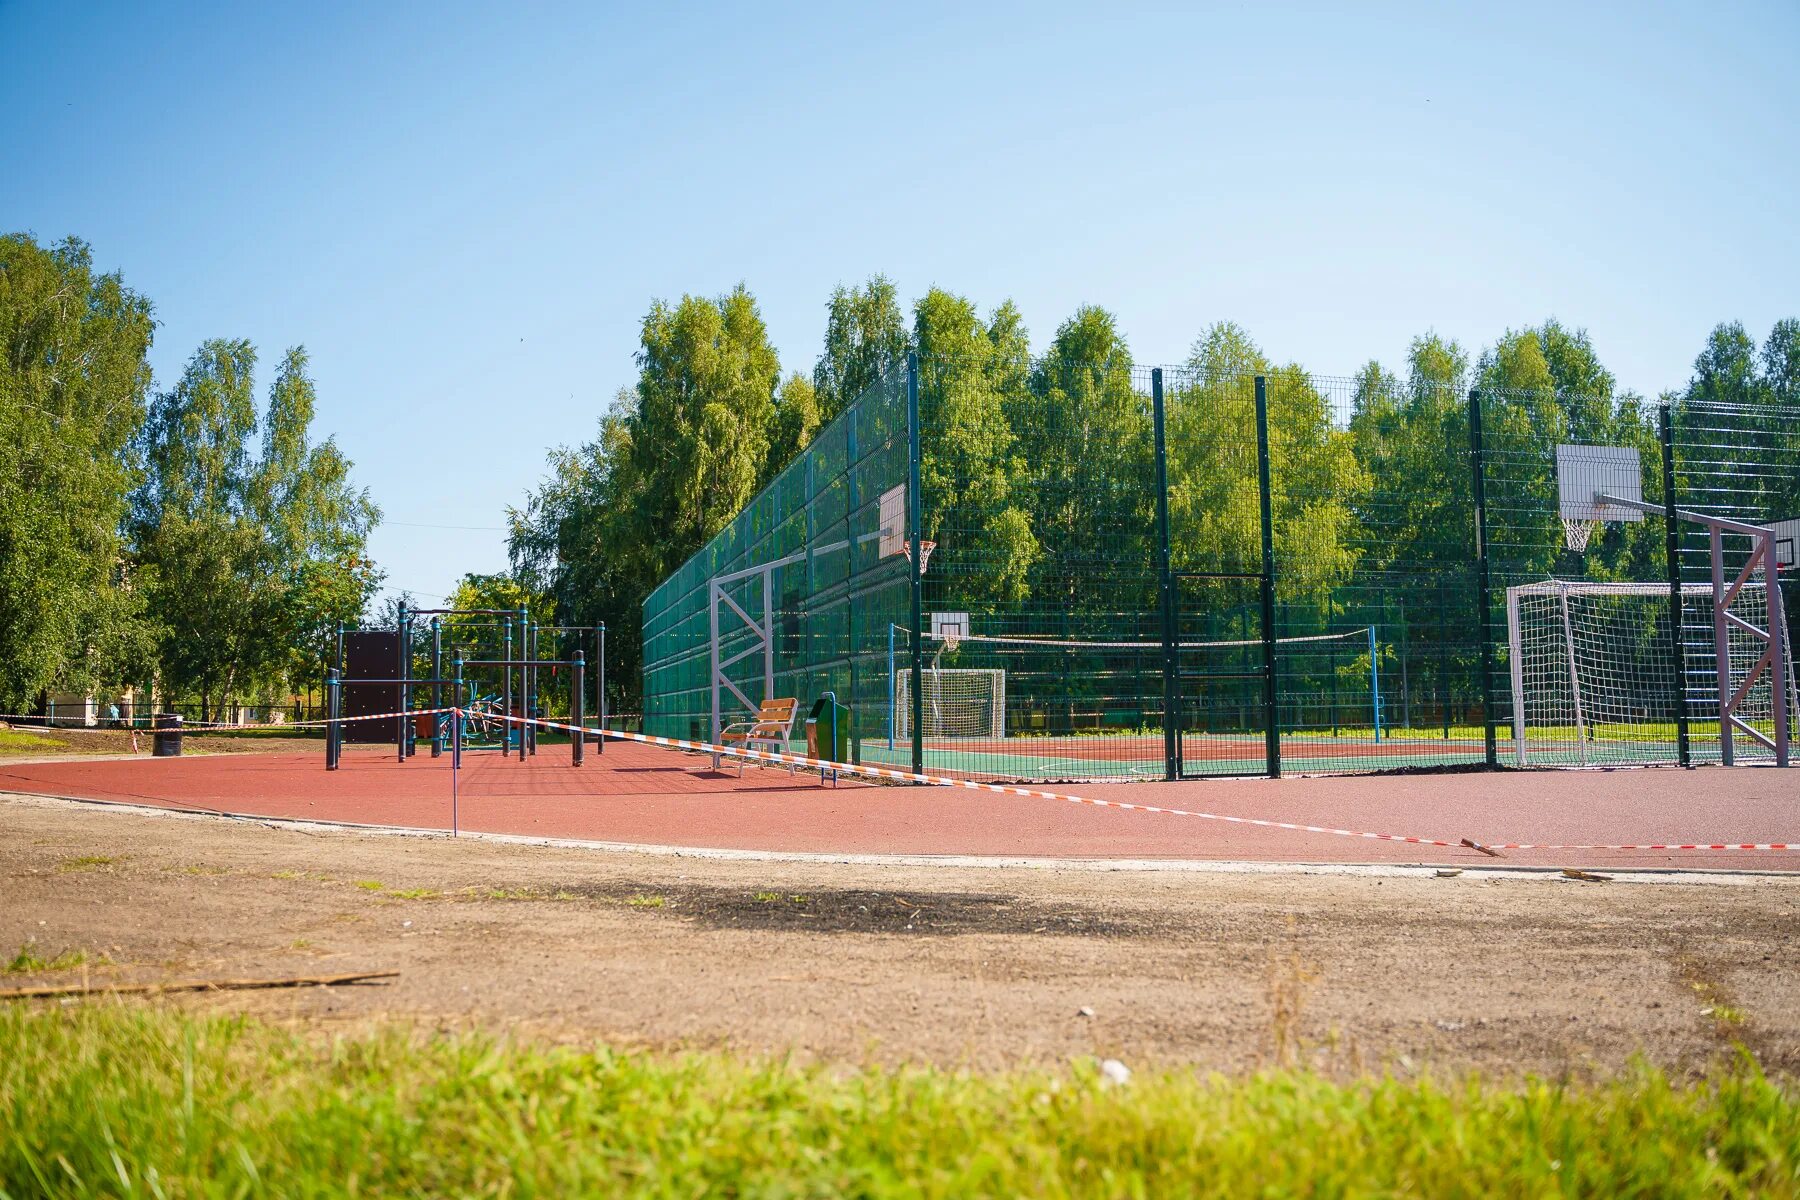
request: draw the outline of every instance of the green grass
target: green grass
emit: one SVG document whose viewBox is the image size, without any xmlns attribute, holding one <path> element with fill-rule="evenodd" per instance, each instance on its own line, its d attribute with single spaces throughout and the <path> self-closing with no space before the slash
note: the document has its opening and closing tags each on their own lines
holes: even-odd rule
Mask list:
<svg viewBox="0 0 1800 1200">
<path fill-rule="evenodd" d="M 77 949 L 66 950 L 50 958 L 44 958 L 38 953 L 35 941 L 29 940 L 23 944 L 11 959 L 0 965 L 0 973 L 9 974 L 34 973 L 67 970 L 89 963 L 90 958 L 86 951 Z"/>
<path fill-rule="evenodd" d="M 63 859 L 57 866 L 57 870 L 64 873 L 79 872 L 101 867 L 108 867 L 123 860 L 123 856 L 95 855 L 83 855 Z"/>
<path fill-rule="evenodd" d="M 393 1030 L 327 1040 L 243 1020 L 105 1005 L 0 1010 L 0 1195 L 435 1195 L 1040 1196 L 1432 1195 L 1722 1196 L 1800 1192 L 1800 1106 L 1792 1089 L 1766 1080 L 1747 1059 L 1699 1084 L 1678 1085 L 1646 1067 L 1601 1084 L 1370 1081 L 1342 1084 L 1304 1073 L 1278 1072 L 1239 1079 L 1139 1072 L 1126 1087 L 1106 1087 L 1092 1068 L 994 1075 L 921 1069 L 845 1073 L 708 1053 L 679 1056 L 523 1045 Z"/>
<path fill-rule="evenodd" d="M 0 754 L 62 747 L 64 743 L 60 740 L 37 733 L 10 729 L 0 729 Z"/>
</svg>

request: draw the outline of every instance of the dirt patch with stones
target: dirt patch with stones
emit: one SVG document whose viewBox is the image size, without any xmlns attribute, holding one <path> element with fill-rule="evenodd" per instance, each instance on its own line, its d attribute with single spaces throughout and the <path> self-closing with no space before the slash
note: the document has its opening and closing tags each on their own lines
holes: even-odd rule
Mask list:
<svg viewBox="0 0 1800 1200">
<path fill-rule="evenodd" d="M 529 1036 L 672 1048 L 720 1046 L 827 1061 L 998 1066 L 1057 1063 L 1088 1055 L 1234 1071 L 1296 1061 L 1332 1070 L 1612 1073 L 1639 1055 L 1677 1071 L 1700 1071 L 1743 1044 L 1774 1072 L 1800 1072 L 1800 969 L 1791 948 L 1800 925 L 1800 878 L 1684 876 L 1680 882 L 1581 883 L 1551 875 L 1251 874 L 846 865 L 621 854 L 470 839 L 382 836 L 0 796 L 0 988 L 400 971 L 392 985 L 202 995 L 155 1000 L 333 1028 L 401 1018 L 427 1028 L 480 1028 Z"/>
</svg>

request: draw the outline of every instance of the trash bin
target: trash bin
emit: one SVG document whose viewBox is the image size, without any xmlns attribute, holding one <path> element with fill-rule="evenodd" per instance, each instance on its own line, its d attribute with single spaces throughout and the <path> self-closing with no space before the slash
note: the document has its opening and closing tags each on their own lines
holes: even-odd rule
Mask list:
<svg viewBox="0 0 1800 1200">
<path fill-rule="evenodd" d="M 809 757 L 836 762 L 848 762 L 850 757 L 850 711 L 836 702 L 834 696 L 828 693 L 814 703 L 805 724 L 806 744 Z"/>
<path fill-rule="evenodd" d="M 182 752 L 182 731 L 183 719 L 181 715 L 172 713 L 157 713 L 154 718 L 153 757 L 169 757 L 180 756 Z"/>
</svg>

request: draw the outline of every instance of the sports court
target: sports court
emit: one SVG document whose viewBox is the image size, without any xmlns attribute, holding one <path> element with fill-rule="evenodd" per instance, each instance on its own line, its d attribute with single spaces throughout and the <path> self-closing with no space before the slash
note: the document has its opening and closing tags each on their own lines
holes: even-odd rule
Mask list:
<svg viewBox="0 0 1800 1200">
<path fill-rule="evenodd" d="M 327 774 L 317 753 L 10 762 L 0 767 L 0 791 L 167 808 L 422 830 L 478 833 L 662 847 L 834 855 L 976 856 L 1006 858 L 1355 863 L 1797 870 L 1797 850 L 1507 849 L 1499 859 L 1457 844 L 1463 837 L 1487 845 L 1527 842 L 1563 846 L 1777 842 L 1792 834 L 1793 777 L 1773 768 L 1423 774 L 1068 785 L 1058 793 L 1094 803 L 941 787 L 910 787 L 843 779 L 833 786 L 813 771 L 770 765 L 714 768 L 706 755 L 629 741 L 612 741 L 573 769 L 566 747 L 547 745 L 526 760 L 468 753 L 454 785 L 449 756 L 400 761 L 390 752 L 347 748 L 339 770 Z M 1209 819 L 1238 818 L 1448 841 L 1436 846 Z M 1206 816 L 1141 811 L 1157 805 Z"/>
</svg>

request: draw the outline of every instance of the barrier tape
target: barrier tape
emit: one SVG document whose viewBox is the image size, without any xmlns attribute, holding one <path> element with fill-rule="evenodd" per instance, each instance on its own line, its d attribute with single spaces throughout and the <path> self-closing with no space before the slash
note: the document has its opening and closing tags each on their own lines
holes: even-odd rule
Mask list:
<svg viewBox="0 0 1800 1200">
<path fill-rule="evenodd" d="M 1520 843 L 1477 843 L 1469 839 L 1450 840 L 1347 829 L 1092 798 L 1051 791 L 817 759 L 804 756 L 719 746 L 703 742 L 616 730 L 582 728 L 581 733 L 699 752 L 884 779 L 1122 810 L 1289 831 L 1450 849 L 1566 851 L 1800 851 L 1800 843 L 1706 843 L 1598 844 Z M 575 732 L 577 727 L 563 723 L 502 715 L 500 719 Z"/>
<path fill-rule="evenodd" d="M 132 724 L 114 725 L 54 725 L 48 716 L 40 714 L 0 714 L 0 722 L 42 722 L 29 728 L 92 730 L 114 729 L 119 731 L 152 734 L 159 732 L 198 732 L 258 729 L 300 729 L 323 728 L 335 723 L 382 720 L 440 714 L 458 711 L 452 707 L 432 708 L 309 720 L 233 723 L 183 720 L 181 725 L 162 728 Z"/>
</svg>

